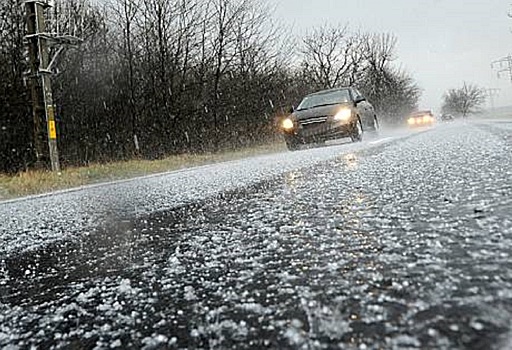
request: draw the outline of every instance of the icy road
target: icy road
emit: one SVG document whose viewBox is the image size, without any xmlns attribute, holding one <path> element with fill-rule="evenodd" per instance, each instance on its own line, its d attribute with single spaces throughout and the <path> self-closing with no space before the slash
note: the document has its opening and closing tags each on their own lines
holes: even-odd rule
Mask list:
<svg viewBox="0 0 512 350">
<path fill-rule="evenodd" d="M 0 203 L 0 348 L 4 349 L 168 349 L 180 348 L 247 349 L 427 349 L 512 349 L 512 122 L 475 122 L 443 124 L 432 129 L 383 133 L 358 144 L 344 144 L 260 157 L 55 194 Z"/>
</svg>

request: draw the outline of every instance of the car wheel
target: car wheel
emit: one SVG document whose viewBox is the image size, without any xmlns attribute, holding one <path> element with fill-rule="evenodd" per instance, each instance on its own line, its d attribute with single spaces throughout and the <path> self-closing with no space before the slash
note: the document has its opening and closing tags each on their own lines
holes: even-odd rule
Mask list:
<svg viewBox="0 0 512 350">
<path fill-rule="evenodd" d="M 361 122 L 362 121 L 358 118 L 354 126 L 350 136 L 352 140 L 352 142 L 358 142 L 362 141 L 363 135 L 363 130 Z"/>
<path fill-rule="evenodd" d="M 373 120 L 373 129 L 374 131 L 378 131 L 380 127 L 380 125 L 376 115 L 374 115 Z"/>
<path fill-rule="evenodd" d="M 285 140 L 287 148 L 291 151 L 295 151 L 299 149 L 300 147 L 300 143 L 294 138 L 286 138 Z"/>
</svg>

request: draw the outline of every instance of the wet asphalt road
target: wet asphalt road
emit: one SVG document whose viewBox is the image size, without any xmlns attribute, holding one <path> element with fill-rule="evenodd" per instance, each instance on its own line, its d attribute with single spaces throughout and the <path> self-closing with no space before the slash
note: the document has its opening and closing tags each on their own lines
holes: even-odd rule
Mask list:
<svg viewBox="0 0 512 350">
<path fill-rule="evenodd" d="M 297 152 L 279 157 L 320 158 L 316 161 L 275 172 L 271 177 L 164 208 L 114 216 L 81 233 L 10 251 L 4 238 L 0 269 L 0 348 L 78 349 L 141 348 L 149 349 L 200 348 L 231 349 L 402 349 L 429 348 L 512 349 L 512 122 L 477 122 L 467 123 L 453 123 L 414 133 L 390 134 L 355 146 L 350 144 Z M 22 207 L 15 203 L 0 208 L 5 215 L 21 216 Z M 320 153 L 332 152 L 332 156 L 321 159 Z M 30 236 L 29 229 L 19 233 Z"/>
</svg>

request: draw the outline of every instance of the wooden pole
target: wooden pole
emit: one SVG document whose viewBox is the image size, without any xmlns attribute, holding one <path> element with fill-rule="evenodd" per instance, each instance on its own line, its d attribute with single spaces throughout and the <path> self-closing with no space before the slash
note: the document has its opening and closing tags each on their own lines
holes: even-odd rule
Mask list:
<svg viewBox="0 0 512 350">
<path fill-rule="evenodd" d="M 34 126 L 34 146 L 36 154 L 37 165 L 40 166 L 46 163 L 49 158 L 52 171 L 59 172 L 60 168 L 57 139 L 57 134 L 51 80 L 51 72 L 49 68 L 50 61 L 49 56 L 48 41 L 49 37 L 46 33 L 46 26 L 44 12 L 49 5 L 45 1 L 31 0 L 26 0 L 25 2 L 27 29 L 27 34 L 26 38 L 28 43 L 30 74 L 30 89 L 32 97 Z M 45 148 L 45 142 L 49 144 Z"/>
</svg>

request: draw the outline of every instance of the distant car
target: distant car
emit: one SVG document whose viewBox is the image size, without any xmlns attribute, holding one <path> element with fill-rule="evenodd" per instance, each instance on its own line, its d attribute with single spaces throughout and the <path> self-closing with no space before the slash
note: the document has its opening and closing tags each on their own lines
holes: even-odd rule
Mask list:
<svg viewBox="0 0 512 350">
<path fill-rule="evenodd" d="M 452 121 L 454 120 L 454 116 L 452 114 L 444 113 L 445 114 L 441 114 L 440 119 L 441 121 L 446 122 Z"/>
<path fill-rule="evenodd" d="M 431 110 L 424 110 L 422 111 L 418 111 L 413 113 L 408 116 L 407 120 L 407 124 L 412 127 L 419 126 L 429 126 L 434 124 L 435 122 L 435 118 Z"/>
<path fill-rule="evenodd" d="M 361 141 L 365 131 L 376 131 L 379 126 L 378 120 L 373 107 L 359 91 L 354 86 L 320 91 L 306 96 L 295 110 L 287 117 L 281 121 L 280 126 L 289 150 L 297 150 L 302 144 L 313 143 L 319 143 L 334 139 L 345 137 L 350 137 L 353 142 Z"/>
</svg>

